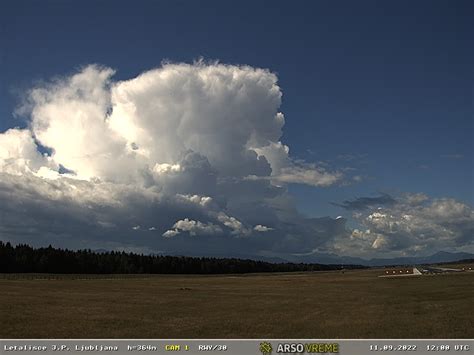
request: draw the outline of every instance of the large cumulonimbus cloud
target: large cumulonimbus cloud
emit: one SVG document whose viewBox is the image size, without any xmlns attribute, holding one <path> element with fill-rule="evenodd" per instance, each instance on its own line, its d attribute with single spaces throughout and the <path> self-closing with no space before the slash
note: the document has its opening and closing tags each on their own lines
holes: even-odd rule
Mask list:
<svg viewBox="0 0 474 355">
<path fill-rule="evenodd" d="M 267 70 L 249 67 L 198 62 L 193 64 L 166 64 L 130 80 L 113 82 L 113 69 L 91 65 L 74 74 L 31 89 L 19 111 L 28 117 L 29 124 L 27 129 L 14 128 L 0 134 L 0 195 L 7 203 L 2 206 L 3 219 L 0 231 L 2 238 L 41 244 L 49 242 L 72 247 L 101 246 L 140 246 L 145 250 L 160 250 L 164 248 L 172 252 L 212 252 L 224 254 L 231 250 L 254 255 L 263 249 L 272 249 L 275 243 L 285 243 L 285 238 L 297 239 L 300 246 L 322 244 L 324 239 L 297 233 L 297 237 L 281 231 L 281 226 L 301 219 L 286 193 L 285 184 L 296 183 L 318 186 L 329 186 L 341 180 L 341 173 L 290 158 L 289 148 L 280 141 L 285 119 L 280 110 L 281 92 L 275 75 Z"/>
<path fill-rule="evenodd" d="M 30 90 L 19 112 L 28 117 L 28 128 L 14 128 L 0 134 L 0 239 L 37 245 L 51 244 L 73 248 L 114 249 L 199 255 L 258 256 L 287 257 L 320 251 L 354 254 L 352 247 L 362 255 L 378 250 L 402 250 L 403 237 L 387 238 L 389 231 L 380 223 L 378 215 L 372 215 L 372 220 L 360 219 L 368 227 L 363 232 L 346 229 L 345 219 L 319 218 L 307 219 L 298 213 L 285 187 L 292 183 L 323 187 L 339 183 L 344 178 L 339 171 L 330 171 L 316 164 L 291 158 L 289 147 L 281 142 L 284 115 L 279 110 L 282 95 L 275 75 L 269 71 L 250 67 L 198 62 L 193 64 L 166 64 L 126 81 L 113 81 L 113 69 L 91 65 L 70 76 L 54 80 Z M 368 202 L 374 203 L 389 202 L 395 216 L 401 216 L 402 205 L 386 196 L 376 200 L 346 202 L 342 207 L 349 208 Z M 445 224 L 457 236 L 463 233 L 466 223 Z M 422 226 L 426 212 L 413 211 L 413 220 Z M 452 238 L 446 243 L 426 243 L 427 247 L 451 245 Z"/>
<path fill-rule="evenodd" d="M 296 164 L 289 158 L 289 148 L 280 142 L 285 117 L 278 111 L 281 101 L 281 95 L 276 76 L 268 71 L 254 68 L 197 63 L 193 65 L 181 64 L 168 64 L 159 69 L 146 72 L 131 80 L 114 83 L 110 79 L 114 72 L 110 69 L 90 66 L 71 77 L 31 91 L 29 98 L 31 113 L 31 133 L 42 145 L 53 149 L 52 161 L 73 171 L 81 179 L 99 178 L 103 180 L 124 183 L 139 183 L 150 179 L 155 182 L 185 173 L 184 164 L 200 164 L 201 168 L 215 171 L 219 177 L 245 178 L 267 178 L 288 183 L 304 183 L 317 186 L 331 185 L 339 179 L 340 173 L 330 173 L 310 164 Z"/>
</svg>

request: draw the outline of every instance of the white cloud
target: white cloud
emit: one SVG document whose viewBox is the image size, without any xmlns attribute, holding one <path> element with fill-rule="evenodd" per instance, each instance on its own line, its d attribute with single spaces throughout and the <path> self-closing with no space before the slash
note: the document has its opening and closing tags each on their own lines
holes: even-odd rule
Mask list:
<svg viewBox="0 0 474 355">
<path fill-rule="evenodd" d="M 111 78 L 115 71 L 109 68 L 92 65 L 71 76 L 31 90 L 22 112 L 31 112 L 31 130 L 18 131 L 22 139 L 22 150 L 16 158 L 18 163 L 23 159 L 36 163 L 36 170 L 42 166 L 31 138 L 35 137 L 44 146 L 52 149 L 51 163 L 73 170 L 78 178 L 89 179 L 98 178 L 102 180 L 123 183 L 160 183 L 181 175 L 187 168 L 181 164 L 190 151 L 204 159 L 220 177 L 254 177 L 270 179 L 278 184 L 297 183 L 315 186 L 329 186 L 342 178 L 340 173 L 331 173 L 313 164 L 293 161 L 289 155 L 289 148 L 280 141 L 285 118 L 278 110 L 281 100 L 281 94 L 275 75 L 266 70 L 249 67 L 199 63 L 192 64 L 167 64 L 160 68 L 148 71 L 131 80 L 113 82 Z M 4 146 L 11 146 L 12 142 L 4 142 Z M 4 137 L 13 135 L 7 132 Z"/>
<path fill-rule="evenodd" d="M 29 97 L 29 103 L 31 107 L 31 132 L 42 145 L 51 148 L 53 152 L 51 157 L 54 162 L 74 171 L 80 178 L 89 179 L 95 177 L 112 179 L 121 179 L 127 175 L 126 166 L 130 166 L 133 160 L 130 153 L 126 151 L 126 141 L 121 137 L 110 130 L 106 119 L 107 111 L 111 104 L 110 95 L 110 78 L 114 71 L 108 68 L 102 68 L 90 65 L 77 74 L 63 80 L 58 80 L 48 85 L 31 90 Z"/>
<path fill-rule="evenodd" d="M 171 238 L 179 234 L 180 232 L 179 230 L 175 229 L 170 229 L 172 230 L 167 230 L 167 231 L 163 233 L 163 237 L 167 238 Z"/>
<path fill-rule="evenodd" d="M 173 237 L 177 235 L 182 232 L 188 232 L 192 236 L 197 236 L 201 235 L 210 236 L 222 233 L 222 229 L 217 225 L 210 223 L 203 223 L 199 221 L 196 221 L 185 218 L 184 220 L 180 220 L 176 222 L 171 230 L 167 230 L 163 235 L 165 237 Z"/>
<path fill-rule="evenodd" d="M 314 164 L 302 164 L 298 165 L 294 165 L 289 167 L 282 168 L 279 174 L 274 176 L 272 180 L 282 183 L 291 183 L 306 184 L 312 186 L 319 186 L 324 187 L 329 186 L 334 184 L 342 178 L 341 173 L 330 173 L 321 168 L 316 167 Z"/>
<path fill-rule="evenodd" d="M 414 206 L 417 205 L 419 205 L 429 200 L 429 198 L 426 194 L 420 193 L 411 193 L 413 194 L 408 194 L 404 195 L 404 198 L 406 202 L 407 203 Z"/>
<path fill-rule="evenodd" d="M 10 129 L 3 133 L 0 133 L 0 172 L 3 172 L 15 175 L 21 175 L 30 172 L 37 173 L 42 167 L 43 169 L 40 173 L 41 176 L 48 170 L 55 167 L 49 158 L 40 154 L 32 136 L 28 130 L 23 130 L 16 128 L 14 129 Z"/>
<path fill-rule="evenodd" d="M 463 222 L 472 221 L 474 217 L 474 213 L 470 207 L 463 203 L 457 201 L 453 199 L 445 198 L 433 200 L 431 204 L 428 205 L 420 210 L 420 214 L 423 218 L 428 219 L 432 219 L 436 221 L 440 224 L 445 223 Z"/>
<path fill-rule="evenodd" d="M 428 254 L 443 250 L 457 251 L 460 247 L 473 249 L 474 211 L 467 205 L 456 200 L 444 198 L 440 199 L 430 199 L 427 195 L 419 194 L 404 194 L 382 207 L 366 209 L 366 213 L 356 212 L 352 215 L 366 230 L 353 229 L 351 238 L 342 238 L 336 242 L 336 248 L 338 252 L 345 252 L 353 250 L 360 255 L 369 254 L 373 248 L 392 255 L 410 255 L 420 253 Z"/>
<path fill-rule="evenodd" d="M 213 201 L 212 197 L 207 196 L 193 195 L 181 194 L 177 194 L 176 197 L 180 200 L 188 202 L 199 205 L 203 207 L 208 207 L 212 205 Z"/>
<path fill-rule="evenodd" d="M 158 163 L 154 166 L 153 171 L 159 175 L 164 174 L 174 173 L 178 173 L 182 171 L 182 167 L 178 164 L 166 164 L 168 163 L 158 164 Z"/>
<path fill-rule="evenodd" d="M 272 142 L 264 147 L 251 148 L 258 154 L 265 157 L 270 164 L 272 169 L 271 176 L 258 176 L 252 175 L 246 178 L 255 180 L 260 179 L 268 179 L 277 184 L 286 184 L 290 183 L 303 184 L 320 187 L 324 187 L 332 185 L 336 183 L 342 179 L 342 173 L 338 172 L 328 172 L 322 167 L 318 167 L 317 165 L 291 159 L 289 155 L 289 147 L 279 142 Z"/>
<path fill-rule="evenodd" d="M 387 243 L 387 241 L 386 237 L 382 235 L 378 235 L 375 239 L 372 244 L 372 248 L 375 249 L 380 249 L 384 247 Z"/>
<path fill-rule="evenodd" d="M 263 225 L 256 225 L 255 227 L 254 225 L 254 230 L 258 232 L 267 232 L 272 230 L 274 229 Z"/>
<path fill-rule="evenodd" d="M 217 215 L 217 220 L 223 224 L 230 229 L 232 234 L 241 235 L 247 235 L 251 233 L 251 230 L 244 226 L 243 223 L 234 217 L 230 216 L 223 212 L 219 212 Z"/>
</svg>

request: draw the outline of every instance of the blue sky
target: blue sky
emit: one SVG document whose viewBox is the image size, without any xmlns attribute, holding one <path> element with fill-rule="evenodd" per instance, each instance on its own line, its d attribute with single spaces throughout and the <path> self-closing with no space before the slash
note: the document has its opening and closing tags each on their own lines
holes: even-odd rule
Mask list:
<svg viewBox="0 0 474 355">
<path fill-rule="evenodd" d="M 15 126 L 26 127 L 28 119 L 12 115 L 28 89 L 54 77 L 69 75 L 84 66 L 95 63 L 116 69 L 115 80 L 126 80 L 160 65 L 163 60 L 191 63 L 200 57 L 228 64 L 241 64 L 268 69 L 278 76 L 278 84 L 283 94 L 281 108 L 286 120 L 281 141 L 290 147 L 290 155 L 295 159 L 324 164 L 331 170 L 349 171 L 361 179 L 325 187 L 291 184 L 287 187 L 300 212 L 310 217 L 343 215 L 351 221 L 351 212 L 332 204 L 365 196 L 374 196 L 386 193 L 394 196 L 406 193 L 422 193 L 432 198 L 449 198 L 473 206 L 473 64 L 474 60 L 472 5 L 470 1 L 405 1 L 391 2 L 369 1 L 244 1 L 238 2 L 204 1 L 3 1 L 0 8 L 0 132 Z"/>
</svg>

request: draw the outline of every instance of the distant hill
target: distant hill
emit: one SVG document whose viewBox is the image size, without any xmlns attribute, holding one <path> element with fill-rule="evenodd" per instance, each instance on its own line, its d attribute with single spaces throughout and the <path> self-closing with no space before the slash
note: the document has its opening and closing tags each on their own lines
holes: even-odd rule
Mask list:
<svg viewBox="0 0 474 355">
<path fill-rule="evenodd" d="M 376 266 L 390 265 L 421 264 L 431 264 L 438 263 L 453 262 L 465 259 L 470 259 L 474 258 L 474 254 L 462 252 L 453 253 L 440 251 L 430 256 L 422 257 L 405 257 L 386 259 L 379 259 L 377 258 L 369 260 L 369 263 L 363 265 Z"/>
<path fill-rule="evenodd" d="M 310 255 L 301 256 L 277 257 L 262 256 L 247 254 L 234 254 L 225 256 L 232 258 L 256 260 L 272 263 L 297 263 L 335 265 L 360 265 L 372 267 L 380 266 L 401 265 L 409 265 L 430 264 L 459 261 L 465 259 L 470 259 L 474 258 L 474 254 L 462 252 L 454 253 L 441 251 L 429 256 L 417 257 L 382 258 L 363 259 L 358 257 L 340 256 L 336 254 L 324 253 L 314 253 Z M 215 254 L 201 255 L 201 256 L 222 258 L 222 255 Z M 200 255 L 191 255 L 197 257 Z"/>
<path fill-rule="evenodd" d="M 450 262 L 454 262 L 466 259 L 474 259 L 474 254 L 463 252 L 452 253 L 441 251 L 429 256 L 417 257 L 380 258 L 364 259 L 363 258 L 344 256 L 339 256 L 335 254 L 327 254 L 321 253 L 308 256 L 290 258 L 289 261 L 294 262 L 298 261 L 308 263 L 315 262 L 325 264 L 354 264 L 368 266 L 410 265 L 430 264 Z"/>
</svg>

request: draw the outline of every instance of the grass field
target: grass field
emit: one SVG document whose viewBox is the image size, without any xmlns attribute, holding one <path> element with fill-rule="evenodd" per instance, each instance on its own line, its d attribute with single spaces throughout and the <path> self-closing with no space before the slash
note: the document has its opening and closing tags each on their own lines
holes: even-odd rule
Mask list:
<svg viewBox="0 0 474 355">
<path fill-rule="evenodd" d="M 0 338 L 474 338 L 474 328 L 472 312 L 474 304 L 474 273 L 447 274 L 432 276 L 393 278 L 378 278 L 382 270 L 356 270 L 343 273 L 339 272 L 209 276 L 163 275 L 138 275 L 134 277 L 123 277 L 55 276 L 51 280 L 22 275 L 3 275 L 0 280 Z"/>
</svg>

